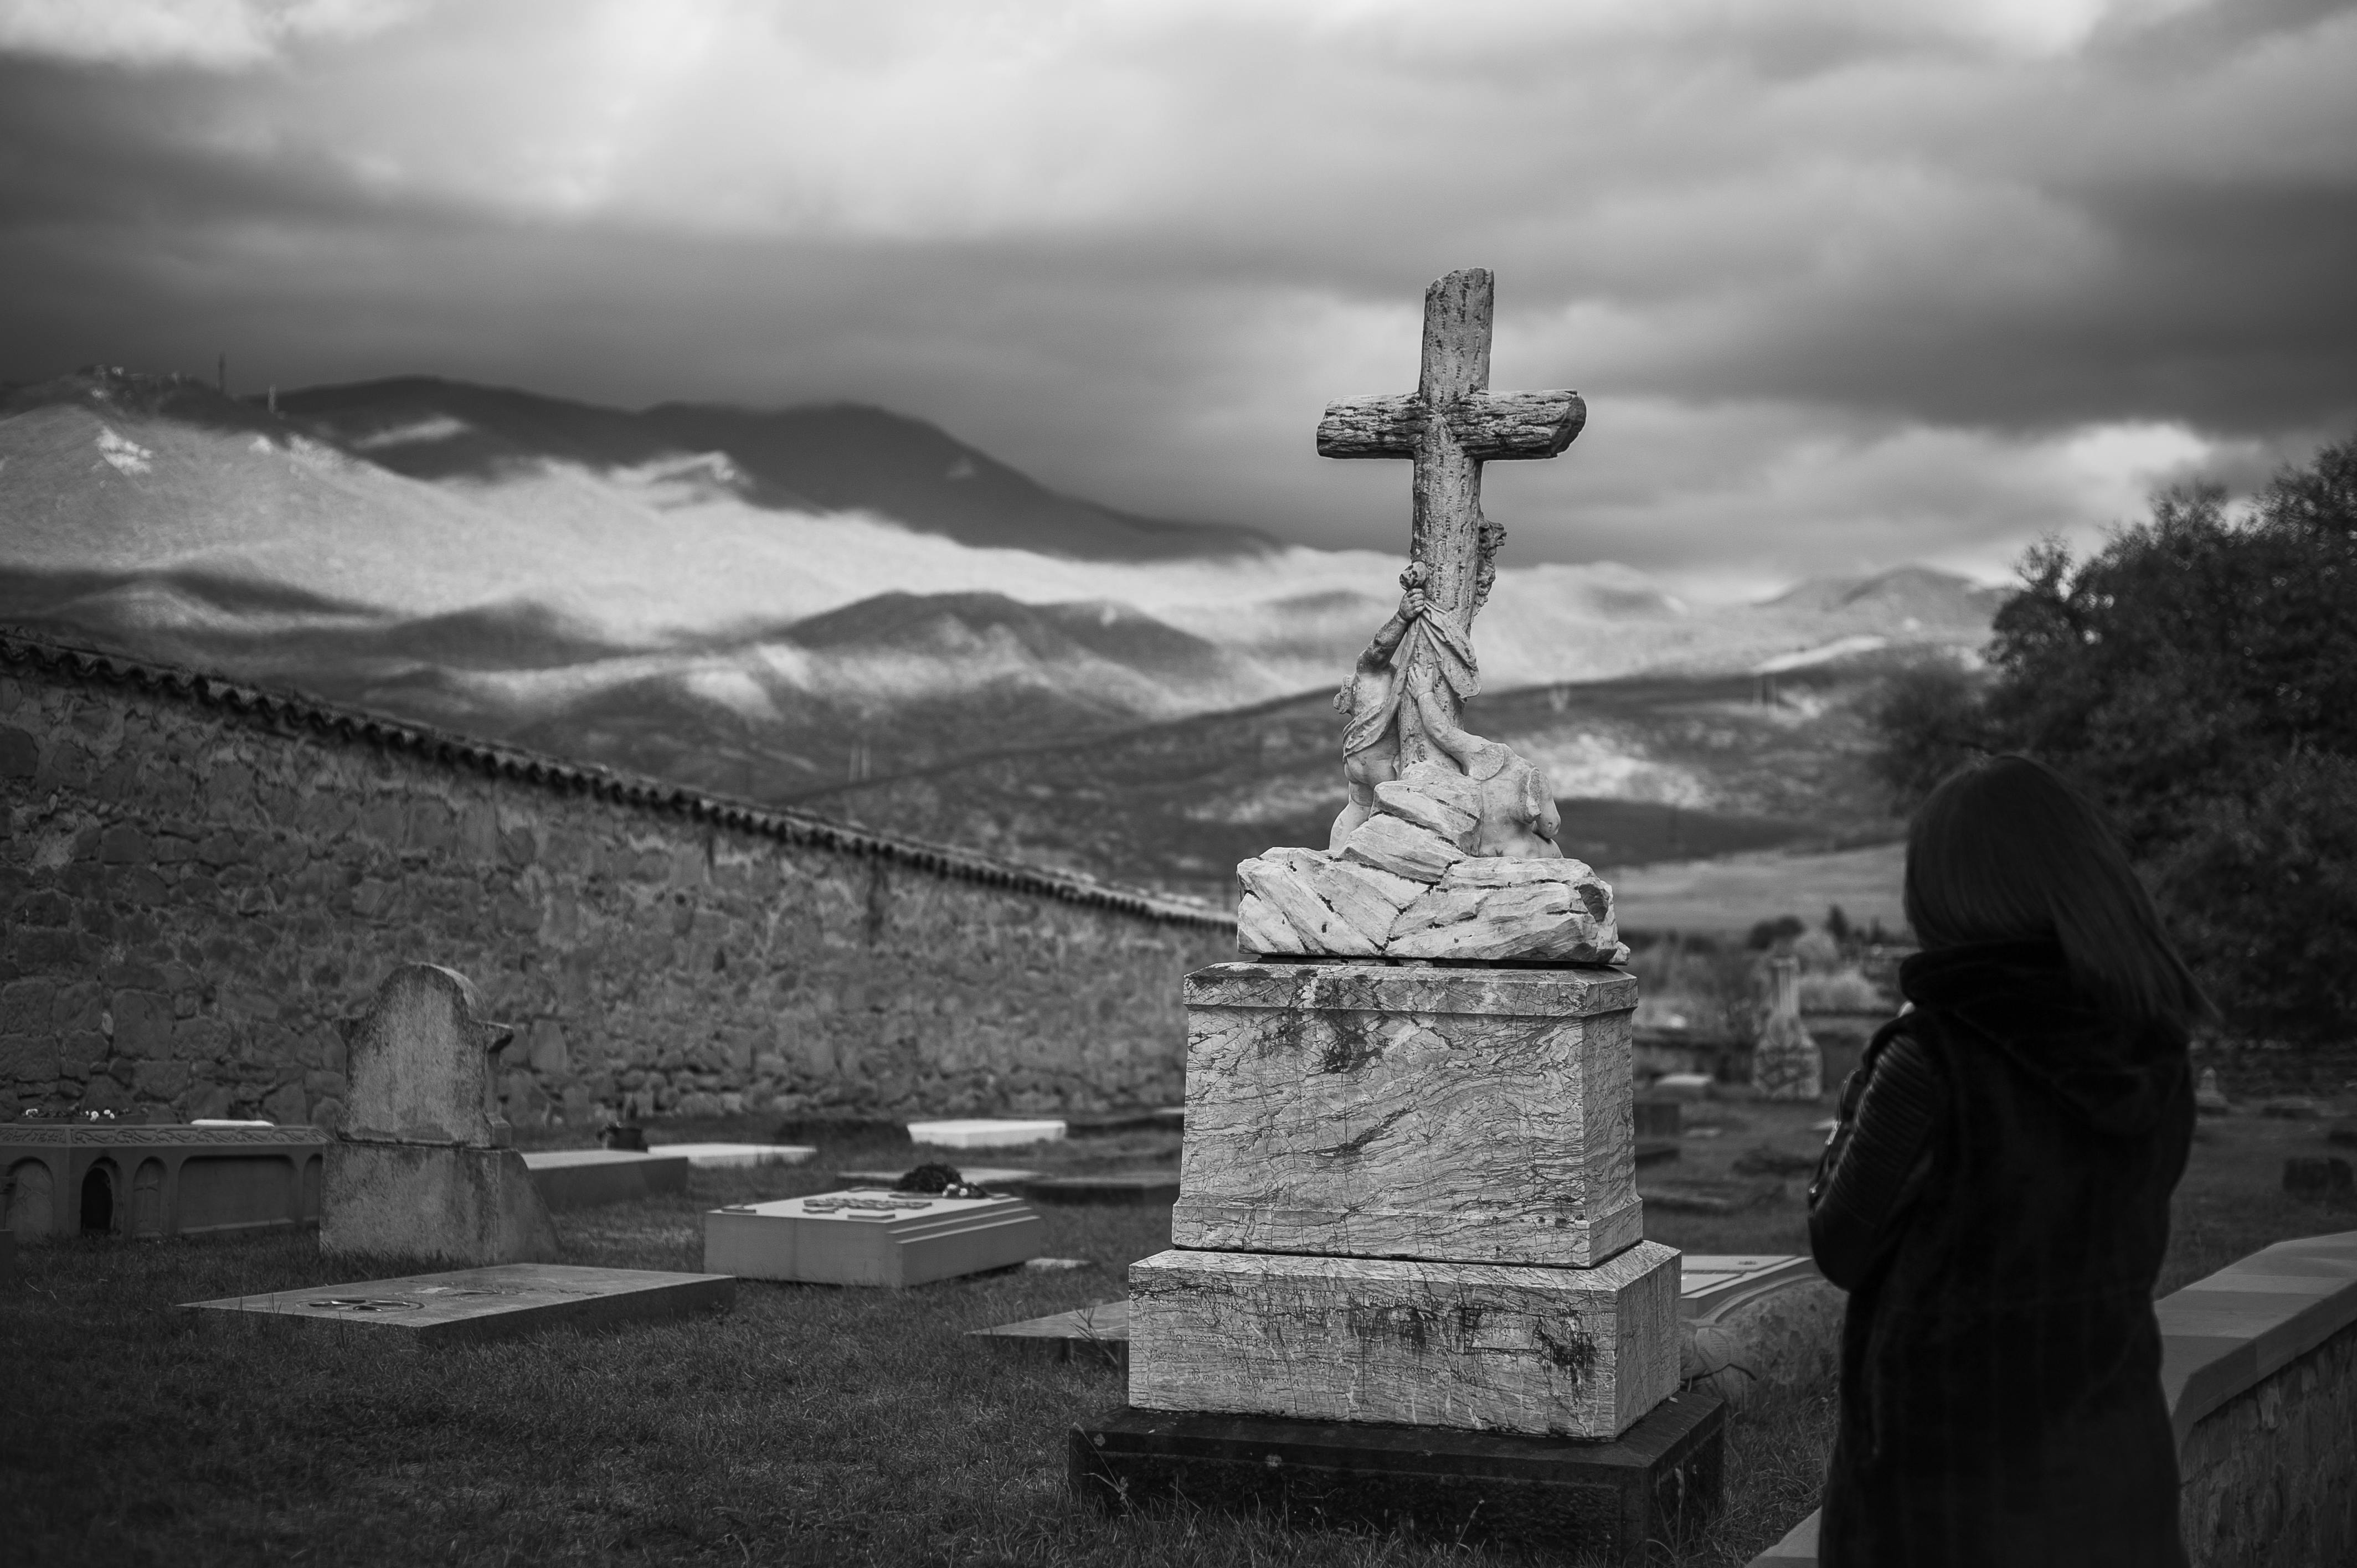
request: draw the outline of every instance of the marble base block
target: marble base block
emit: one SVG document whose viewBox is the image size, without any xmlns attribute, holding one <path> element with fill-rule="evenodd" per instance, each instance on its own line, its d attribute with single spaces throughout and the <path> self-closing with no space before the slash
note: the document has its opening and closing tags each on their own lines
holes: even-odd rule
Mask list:
<svg viewBox="0 0 2357 1568">
<path fill-rule="evenodd" d="M 469 1265 L 556 1262 L 559 1254 L 554 1222 L 522 1156 L 513 1149 L 342 1141 L 328 1146 L 320 1243 L 323 1255 L 361 1254 L 414 1257 Z"/>
<path fill-rule="evenodd" d="M 1630 1027 L 1637 982 L 1611 968 L 1474 969 L 1417 964 L 1231 962 L 1188 975 L 1187 1133 L 1171 1239 L 1183 1248 L 1573 1267 L 1589 1267 L 1637 1242 L 1644 1231 L 1635 1185 Z"/>
<path fill-rule="evenodd" d="M 1140 1410 L 1274 1415 L 1300 1420 L 1388 1423 L 1597 1439 L 1617 1438 L 1677 1389 L 1680 1363 L 1678 1252 L 1643 1240 L 1592 1269 L 1553 1268 L 1172 1250 L 1131 1265 L 1129 1404 Z"/>
</svg>

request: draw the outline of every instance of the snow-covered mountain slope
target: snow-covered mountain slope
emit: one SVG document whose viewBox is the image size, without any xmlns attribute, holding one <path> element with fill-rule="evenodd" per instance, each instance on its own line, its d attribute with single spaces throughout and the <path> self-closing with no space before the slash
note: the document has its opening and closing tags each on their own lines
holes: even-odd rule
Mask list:
<svg viewBox="0 0 2357 1568">
<path fill-rule="evenodd" d="M 739 411 L 666 407 L 636 414 L 455 383 L 414 381 L 285 395 L 275 413 L 190 382 L 92 372 L 0 399 L 0 616 L 148 654 L 274 681 L 572 755 L 773 799 L 992 748 L 1243 707 L 1335 684 L 1397 600 L 1398 541 L 1342 552 L 1275 546 L 1246 530 L 1157 522 L 1057 496 L 929 426 L 872 410 Z M 1994 596 L 1959 578 L 1911 569 L 1870 580 L 1804 585 L 1767 605 L 1692 610 L 1638 573 L 1610 564 L 1516 565 L 1507 561 L 1474 634 L 1491 691 L 1658 672 L 1745 673 L 1867 646 L 1971 648 L 1985 638 Z M 1557 765 L 1580 776 L 1613 777 L 1569 737 Z"/>
</svg>

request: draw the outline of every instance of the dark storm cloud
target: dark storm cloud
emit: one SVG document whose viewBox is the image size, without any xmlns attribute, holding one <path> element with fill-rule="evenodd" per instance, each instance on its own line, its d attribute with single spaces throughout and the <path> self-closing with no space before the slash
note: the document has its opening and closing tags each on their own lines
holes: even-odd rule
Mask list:
<svg viewBox="0 0 2357 1568">
<path fill-rule="evenodd" d="M 247 389 L 424 370 L 608 400 L 868 398 L 932 417 L 1055 483 L 1143 510 L 1253 521 L 1319 542 L 1388 542 L 1405 476 L 1313 458 L 1308 437 L 1327 399 L 1411 384 L 1420 285 L 1457 264 L 1500 274 L 1500 384 L 1579 384 L 1595 414 L 1569 460 L 1491 480 L 1522 559 L 1619 557 L 1706 587 L 1919 558 L 1992 570 L 2043 529 L 2083 532 L 2136 508 L 2147 485 L 2200 469 L 2249 476 L 2357 417 L 2357 21 L 2347 7 L 2074 4 L 1678 5 L 894 5 L 818 16 L 713 5 L 175 5 L 153 0 L 113 30 L 0 11 L 2 375 L 26 379 L 92 360 L 198 370 L 223 347 Z"/>
</svg>

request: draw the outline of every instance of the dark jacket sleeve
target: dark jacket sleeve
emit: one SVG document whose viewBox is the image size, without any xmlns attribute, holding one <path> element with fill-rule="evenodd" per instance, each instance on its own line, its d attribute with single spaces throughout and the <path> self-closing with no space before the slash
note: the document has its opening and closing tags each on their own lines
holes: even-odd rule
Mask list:
<svg viewBox="0 0 2357 1568">
<path fill-rule="evenodd" d="M 1885 1029 L 1845 1087 L 1838 1120 L 1809 1193 L 1811 1246 L 1824 1277 L 1846 1291 L 1856 1288 L 1900 1233 L 1900 1221 L 1929 1176 L 1931 1163 L 1948 1109 L 1948 1091 L 1938 1061 L 1901 1022 Z"/>
</svg>

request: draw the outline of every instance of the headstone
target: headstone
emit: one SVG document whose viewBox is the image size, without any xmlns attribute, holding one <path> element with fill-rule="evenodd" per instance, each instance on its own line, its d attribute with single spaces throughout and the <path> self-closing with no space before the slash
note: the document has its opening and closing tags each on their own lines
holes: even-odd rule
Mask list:
<svg viewBox="0 0 2357 1568">
<path fill-rule="evenodd" d="M 522 1155 L 542 1199 L 553 1212 L 639 1199 L 660 1193 L 683 1193 L 687 1188 L 689 1160 L 669 1151 L 662 1154 L 604 1149 L 537 1151 Z"/>
<path fill-rule="evenodd" d="M 1067 1122 L 1055 1119 L 977 1118 L 911 1122 L 906 1124 L 911 1141 L 920 1145 L 963 1149 L 1028 1146 L 1064 1139 Z"/>
<path fill-rule="evenodd" d="M 1637 983 L 1617 970 L 1231 963 L 1189 976 L 1189 1113 L 1170 1250 L 1132 1266 L 1130 1403 L 1140 1410 L 1363 1421 L 1609 1440 L 1630 1430 L 1677 1387 L 1676 1252 L 1644 1240 L 1635 1182 L 1628 1030 Z"/>
<path fill-rule="evenodd" d="M 415 1347 L 483 1342 L 551 1327 L 599 1328 L 727 1307 L 734 1300 L 736 1281 L 728 1276 L 530 1263 L 520 1263 L 297 1289 L 184 1304 L 188 1309 L 221 1316 L 210 1320 L 315 1334 L 356 1333 Z"/>
<path fill-rule="evenodd" d="M 1299 1522 L 1370 1523 L 1448 1537 L 1497 1534 L 1544 1548 L 1630 1562 L 1716 1506 L 1725 1402 L 1713 1392 L 1678 1393 L 1677 1253 L 1641 1238 L 1631 1075 L 1636 981 L 1622 972 L 1609 887 L 1562 848 L 1552 789 L 1527 758 L 1461 728 L 1462 703 L 1480 689 L 1469 636 L 1502 535 L 1479 507 L 1480 462 L 1559 454 L 1585 417 L 1577 394 L 1489 392 L 1490 274 L 1451 274 L 1426 291 L 1424 364 L 1415 394 L 1332 406 L 1318 439 L 1328 456 L 1413 456 L 1415 516 L 1403 598 L 1337 696 L 1350 800 L 1323 849 L 1276 848 L 1240 865 L 1239 947 L 1287 961 L 1219 964 L 1188 976 L 1187 1115 L 1171 1249 L 1131 1266 L 1129 1409 L 1072 1433 L 1073 1489 L 1114 1508 L 1175 1492 L 1189 1504 L 1274 1508 Z"/>
<path fill-rule="evenodd" d="M 1044 1228 L 1037 1214 L 1017 1199 L 996 1197 L 972 1198 L 930 1197 L 879 1189 L 855 1190 L 729 1207 L 705 1215 L 705 1270 L 755 1279 L 845 1285 L 910 1286 L 1021 1263 L 1040 1252 Z"/>
<path fill-rule="evenodd" d="M 2216 1069 L 2213 1066 L 2203 1069 L 2196 1091 L 2195 1101 L 2198 1112 L 2212 1114 L 2223 1114 L 2232 1111 L 2232 1105 L 2220 1086 Z"/>
<path fill-rule="evenodd" d="M 313 1127 L 156 1125 L 59 1120 L 0 1122 L 0 1190 L 5 1193 L 6 1230 L 27 1241 L 91 1233 L 135 1238 L 161 1238 L 284 1229 L 318 1222 L 328 1137 Z"/>
<path fill-rule="evenodd" d="M 414 1256 L 472 1265 L 554 1262 L 559 1253 L 553 1221 L 498 1106 L 493 1059 L 513 1031 L 482 1017 L 475 989 L 464 976 L 440 966 L 412 962 L 387 977 L 353 1028 L 347 1047 L 350 1090 L 345 1122 L 329 1152 L 321 1245 L 325 1253 Z"/>
<path fill-rule="evenodd" d="M 1770 1002 L 1769 1016 L 1752 1053 L 1752 1084 L 1763 1100 L 1786 1101 L 1815 1101 L 1823 1097 L 1823 1058 L 1802 1020 L 1799 1003 L 1797 958 L 1783 954 L 1770 961 Z"/>
</svg>

